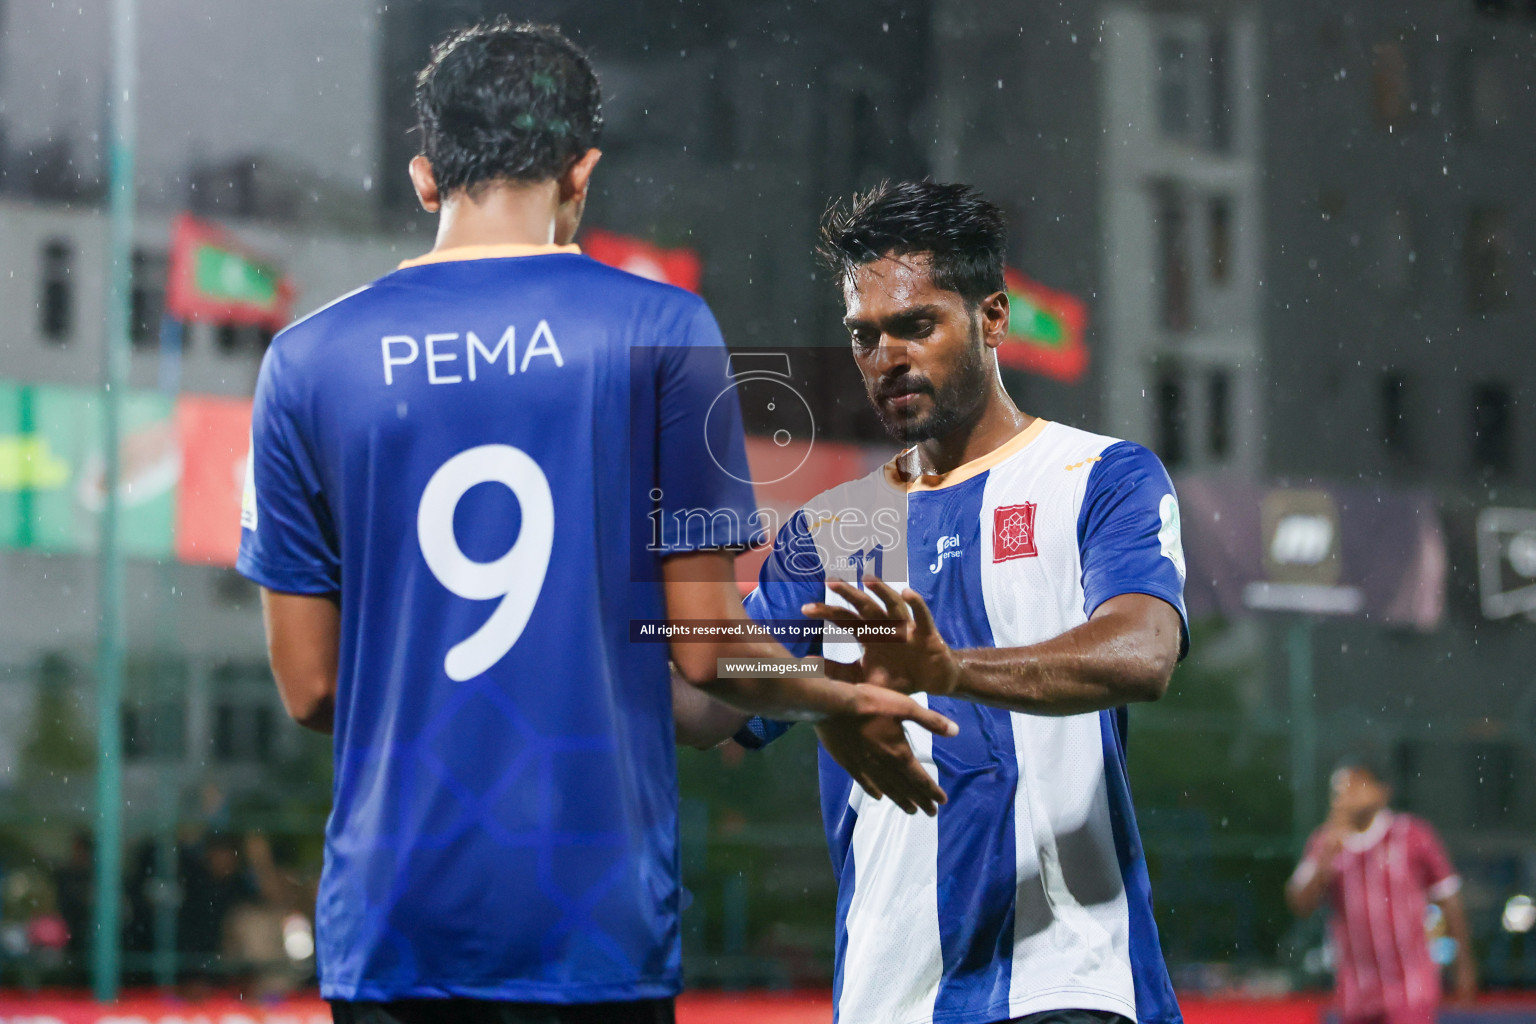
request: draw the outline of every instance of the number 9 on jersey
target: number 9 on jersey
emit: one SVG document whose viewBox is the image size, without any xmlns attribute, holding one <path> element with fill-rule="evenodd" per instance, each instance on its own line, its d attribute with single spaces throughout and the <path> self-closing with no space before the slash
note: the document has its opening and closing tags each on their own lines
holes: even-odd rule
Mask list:
<svg viewBox="0 0 1536 1024">
<path fill-rule="evenodd" d="M 500 605 L 477 631 L 451 648 L 445 658 L 445 672 L 454 681 L 468 680 L 483 673 L 505 656 L 524 631 L 541 591 L 552 552 L 554 528 L 553 500 L 546 476 L 530 456 L 513 446 L 492 444 L 469 449 L 448 460 L 433 474 L 424 491 L 418 509 L 418 541 L 427 566 L 448 591 L 467 600 L 484 601 L 500 598 Z M 460 501 L 471 488 L 483 483 L 500 483 L 512 491 L 521 508 L 521 527 L 515 542 L 503 556 L 491 562 L 474 562 L 461 550 L 454 532 L 454 515 Z"/>
</svg>

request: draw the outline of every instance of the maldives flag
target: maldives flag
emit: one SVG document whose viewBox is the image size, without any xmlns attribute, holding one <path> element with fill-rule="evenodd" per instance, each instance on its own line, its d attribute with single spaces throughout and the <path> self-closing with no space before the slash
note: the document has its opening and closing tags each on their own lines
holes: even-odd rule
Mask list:
<svg viewBox="0 0 1536 1024">
<path fill-rule="evenodd" d="M 670 284 L 697 293 L 699 289 L 702 267 L 699 256 L 693 250 L 685 248 L 664 249 L 640 239 L 592 228 L 582 234 L 581 245 L 584 252 L 593 259 L 648 279 Z"/>
<path fill-rule="evenodd" d="M 1087 368 L 1088 354 L 1083 338 L 1087 320 L 1086 306 L 1075 296 L 1048 288 L 1033 281 L 1018 271 L 1008 267 L 1005 271 L 1005 280 L 1010 302 L 1010 334 L 997 351 L 999 363 L 1007 367 L 1039 374 L 1068 383 L 1076 383 Z"/>
<path fill-rule="evenodd" d="M 294 290 L 292 283 L 278 265 L 255 256 L 219 226 L 182 213 L 174 222 L 166 300 L 167 310 L 174 318 L 185 321 L 199 320 L 225 324 L 263 326 L 276 332 L 289 321 Z"/>
</svg>

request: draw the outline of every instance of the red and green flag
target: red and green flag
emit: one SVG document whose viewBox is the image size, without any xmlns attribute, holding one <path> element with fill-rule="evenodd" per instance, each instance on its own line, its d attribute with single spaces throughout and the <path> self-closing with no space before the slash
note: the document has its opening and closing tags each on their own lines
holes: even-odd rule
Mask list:
<svg viewBox="0 0 1536 1024">
<path fill-rule="evenodd" d="M 219 226 L 182 213 L 174 223 L 167 292 L 167 310 L 172 317 L 185 321 L 201 320 L 225 324 L 261 326 L 276 331 L 289 322 L 294 290 L 292 282 L 279 265 L 255 255 Z"/>
<path fill-rule="evenodd" d="M 697 293 L 702 273 L 702 264 L 697 252 L 687 248 L 662 248 L 644 240 L 598 229 L 589 229 L 581 235 L 582 250 L 593 259 L 648 279 L 670 284 Z"/>
<path fill-rule="evenodd" d="M 1035 373 L 1068 383 L 1076 383 L 1087 368 L 1088 354 L 1084 341 L 1087 313 L 1085 304 L 1075 296 L 1043 286 L 1010 267 L 1004 273 L 1010 304 L 1010 334 L 997 351 L 999 363 L 1005 367 Z"/>
</svg>

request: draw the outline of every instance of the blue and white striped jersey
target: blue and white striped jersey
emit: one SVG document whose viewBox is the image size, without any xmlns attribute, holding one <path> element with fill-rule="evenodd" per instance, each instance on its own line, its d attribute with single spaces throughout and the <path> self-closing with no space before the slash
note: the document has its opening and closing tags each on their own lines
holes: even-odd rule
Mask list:
<svg viewBox="0 0 1536 1024">
<path fill-rule="evenodd" d="M 838 884 L 835 999 L 839 1024 L 987 1024 L 1045 1010 L 1070 1008 L 1115 1011 L 1144 1024 L 1181 1021 L 1153 922 L 1148 877 L 1127 783 L 1125 709 L 1063 717 L 1028 716 L 947 697 L 918 697 L 960 723 L 960 735 L 945 739 L 908 726 L 914 753 L 950 796 L 935 818 L 906 815 L 889 800 L 872 801 L 823 751 L 820 759 L 823 814 Z M 1042 642 L 1086 621 L 1101 603 L 1120 594 L 1145 592 L 1184 612 L 1182 552 L 1176 494 L 1155 455 L 1140 446 L 1038 419 L 1007 445 L 941 477 L 908 476 L 899 458 L 871 475 L 813 498 L 784 526 L 747 607 L 756 619 L 791 619 L 805 601 L 832 600 L 828 579 L 855 580 L 870 572 L 924 596 L 946 641 L 954 648 L 1013 647 Z M 855 661 L 859 647 L 832 635 L 800 643 L 794 653 Z M 738 738 L 758 746 L 784 731 L 783 725 L 754 719 Z"/>
</svg>

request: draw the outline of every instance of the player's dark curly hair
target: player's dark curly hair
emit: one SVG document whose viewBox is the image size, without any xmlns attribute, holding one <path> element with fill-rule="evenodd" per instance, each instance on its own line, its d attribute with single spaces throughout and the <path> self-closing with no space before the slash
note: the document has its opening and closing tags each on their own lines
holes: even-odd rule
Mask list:
<svg viewBox="0 0 1536 1024">
<path fill-rule="evenodd" d="M 857 267 L 885 257 L 927 254 L 930 258 L 930 276 L 936 287 L 958 293 L 974 306 L 987 296 L 1005 289 L 1006 231 L 1002 210 L 969 185 L 928 182 L 884 182 L 846 203 L 834 201 L 822 218 L 817 254 L 821 262 L 844 285 Z"/>
<path fill-rule="evenodd" d="M 415 105 L 423 153 L 430 162 L 441 195 L 464 189 L 472 192 L 494 181 L 537 182 L 555 179 L 598 141 L 602 127 L 600 86 L 586 54 L 553 26 L 514 23 L 505 17 L 453 33 L 433 48 L 431 60 L 416 78 Z"/>
</svg>

